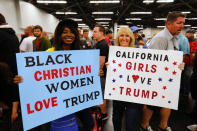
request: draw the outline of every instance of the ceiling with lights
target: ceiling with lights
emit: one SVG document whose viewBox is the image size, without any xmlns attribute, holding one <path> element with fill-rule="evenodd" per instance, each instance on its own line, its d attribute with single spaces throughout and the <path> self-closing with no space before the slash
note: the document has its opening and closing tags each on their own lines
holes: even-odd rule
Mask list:
<svg viewBox="0 0 197 131">
<path fill-rule="evenodd" d="M 168 12 L 175 11 L 180 11 L 187 14 L 187 18 L 186 20 L 185 27 L 197 28 L 197 0 L 23 0 L 29 2 L 33 4 L 37 7 L 53 15 L 60 20 L 66 18 L 71 18 L 79 23 L 79 27 L 88 27 L 92 29 L 97 22 L 107 27 L 113 27 L 114 23 L 116 23 L 119 25 L 130 25 L 128 26 L 136 25 L 143 28 L 150 27 L 155 28 L 164 27 L 166 18 Z"/>
</svg>

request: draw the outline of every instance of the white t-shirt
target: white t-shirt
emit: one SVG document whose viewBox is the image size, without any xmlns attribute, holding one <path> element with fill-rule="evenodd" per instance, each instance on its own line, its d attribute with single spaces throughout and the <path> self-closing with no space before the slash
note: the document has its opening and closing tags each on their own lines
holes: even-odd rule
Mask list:
<svg viewBox="0 0 197 131">
<path fill-rule="evenodd" d="M 19 48 L 20 48 L 20 51 L 29 52 L 33 52 L 33 40 L 34 40 L 37 38 L 33 36 L 28 36 L 30 37 L 25 38 L 22 42 Z"/>
</svg>

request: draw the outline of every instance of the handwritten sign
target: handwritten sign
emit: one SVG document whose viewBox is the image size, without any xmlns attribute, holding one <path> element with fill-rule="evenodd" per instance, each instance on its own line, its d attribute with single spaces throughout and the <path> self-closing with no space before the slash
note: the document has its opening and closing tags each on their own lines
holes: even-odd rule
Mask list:
<svg viewBox="0 0 197 131">
<path fill-rule="evenodd" d="M 110 47 L 109 56 L 109 66 L 107 70 L 107 74 L 105 92 L 105 99 L 110 99 L 131 102 L 162 107 L 165 107 L 173 109 L 178 109 L 178 103 L 180 84 L 181 70 L 177 67 L 182 61 L 183 53 L 179 51 L 169 51 L 159 50 L 143 49 L 127 47 L 119 47 Z"/>
<path fill-rule="evenodd" d="M 98 76 L 99 68 L 99 50 L 80 50 L 78 51 L 63 51 L 43 52 L 21 53 L 17 53 L 17 58 L 18 74 L 23 77 L 24 81 L 19 84 L 21 106 L 22 112 L 24 130 L 27 130 L 50 121 L 54 120 L 73 113 L 86 108 L 93 106 L 98 105 L 103 103 L 101 90 L 100 83 L 100 77 Z"/>
</svg>

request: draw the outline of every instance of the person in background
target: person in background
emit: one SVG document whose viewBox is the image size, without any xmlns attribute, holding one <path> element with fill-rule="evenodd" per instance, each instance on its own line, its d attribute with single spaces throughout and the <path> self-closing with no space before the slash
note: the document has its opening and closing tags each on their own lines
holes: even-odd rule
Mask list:
<svg viewBox="0 0 197 131">
<path fill-rule="evenodd" d="M 80 49 L 91 49 L 92 47 L 91 47 L 91 43 L 89 43 L 89 45 L 88 45 L 87 41 L 85 40 L 85 38 L 83 38 L 83 35 L 81 34 L 81 28 L 78 27 L 78 34 L 79 34 L 79 38 L 80 38 Z M 89 46 L 90 45 L 90 46 Z"/>
<path fill-rule="evenodd" d="M 193 29 L 188 28 L 186 31 L 185 37 L 186 36 L 187 37 L 189 41 L 193 41 L 197 42 L 197 38 L 194 37 L 194 35 L 196 31 Z"/>
<path fill-rule="evenodd" d="M 195 53 L 197 49 L 197 42 L 195 38 L 194 37 L 195 30 L 191 29 L 187 29 L 186 32 L 185 36 L 188 38 L 190 47 L 190 55 L 189 64 L 191 69 L 192 70 L 194 55 L 195 57 Z M 192 72 L 193 71 L 191 71 L 190 75 Z"/>
<path fill-rule="evenodd" d="M 135 39 L 135 44 L 133 45 L 137 46 L 137 40 L 139 36 L 139 33 L 138 33 L 140 29 L 136 26 L 134 26 L 130 27 L 130 28 L 134 35 Z"/>
<path fill-rule="evenodd" d="M 52 34 L 51 37 L 50 41 L 53 48 L 54 44 L 54 34 Z"/>
<path fill-rule="evenodd" d="M 139 35 L 137 39 L 137 43 L 136 47 L 139 48 L 143 48 L 147 49 L 148 47 L 145 42 L 143 38 Z"/>
<path fill-rule="evenodd" d="M 36 38 L 35 36 L 34 38 L 33 31 L 33 26 L 28 27 L 31 28 L 31 33 L 30 31 L 29 36 L 24 39 L 20 45 L 20 46 L 19 49 L 20 47 L 20 52 L 33 52 L 33 40 L 37 39 Z"/>
<path fill-rule="evenodd" d="M 193 72 L 190 79 L 191 95 L 194 100 L 197 100 L 197 87 L 196 89 L 197 81 L 197 52 L 196 50 L 195 56 L 193 62 Z M 195 101 L 195 105 L 193 110 L 190 116 L 191 116 L 191 117 L 196 124 L 194 124 L 187 126 L 188 129 L 192 131 L 193 131 L 197 130 L 197 104 Z"/>
<path fill-rule="evenodd" d="M 9 130 L 16 131 L 21 131 L 22 129 L 22 124 L 21 122 L 20 126 L 18 122 L 18 126 L 16 129 L 15 126 L 16 120 L 18 120 L 20 115 L 18 108 L 19 108 L 19 97 L 18 86 L 12 82 L 13 77 L 17 74 L 16 55 L 16 53 L 19 53 L 19 41 L 16 35 L 14 30 L 6 23 L 6 20 L 4 16 L 0 12 L 0 42 L 1 46 L 0 51 L 0 90 L 0 129 L 2 131 L 11 131 Z"/>
<path fill-rule="evenodd" d="M 167 17 L 166 26 L 164 29 L 155 35 L 151 41 L 149 48 L 151 49 L 166 50 L 178 50 L 179 48 L 177 35 L 180 33 L 182 28 L 184 28 L 185 18 L 186 17 L 184 13 L 173 11 L 175 12 L 170 12 Z M 144 106 L 142 121 L 140 128 L 140 131 L 152 131 L 152 130 L 149 124 L 151 118 L 153 114 L 154 110 L 158 109 L 158 107 L 148 106 Z M 168 121 L 171 113 L 171 109 L 165 108 L 159 108 L 160 110 L 160 121 L 158 129 L 158 131 L 171 131 L 171 129 L 168 125 Z M 184 68 L 184 63 L 180 63 L 182 64 L 179 64 L 179 67 L 182 71 Z"/>
<path fill-rule="evenodd" d="M 24 30 L 24 35 L 23 33 L 21 37 L 20 44 L 21 44 L 24 38 L 31 36 L 32 28 L 32 26 L 27 26 Z"/>
<path fill-rule="evenodd" d="M 105 64 L 108 60 L 109 46 L 106 40 L 105 39 L 104 35 L 105 31 L 105 28 L 101 25 L 96 25 L 93 30 L 93 36 L 97 43 L 95 44 L 95 48 L 98 49 L 100 49 L 100 71 L 103 71 L 105 75 L 101 76 L 101 83 L 102 93 L 104 94 L 105 85 L 106 75 L 106 68 Z M 108 118 L 106 108 L 106 101 L 104 98 L 103 104 L 100 106 L 102 114 L 103 120 L 106 120 Z"/>
<path fill-rule="evenodd" d="M 35 26 L 34 27 L 33 32 L 35 37 L 37 38 L 34 40 L 33 41 L 33 51 L 45 51 L 49 48 L 51 47 L 51 43 L 50 42 L 47 38 L 43 37 L 42 36 L 42 32 L 43 30 L 41 26 L 37 25 Z"/>
<path fill-rule="evenodd" d="M 87 29 L 83 29 L 83 39 L 87 41 L 90 41 L 89 34 L 89 30 Z"/>
<path fill-rule="evenodd" d="M 110 29 L 106 29 L 105 34 L 105 39 L 110 47 L 111 44 L 112 46 L 110 39 L 112 39 L 112 31 Z"/>
<path fill-rule="evenodd" d="M 188 75 L 191 73 L 187 72 L 191 69 L 188 70 L 189 63 L 190 47 L 188 39 L 182 34 L 180 33 L 178 36 L 179 51 L 182 51 L 183 53 L 183 60 L 185 64 L 185 67 L 183 73 L 182 71 L 181 80 L 181 87 L 180 89 L 181 93 L 188 96 L 190 88 L 189 90 L 189 79 L 191 75 Z"/>
<path fill-rule="evenodd" d="M 81 29 L 82 28 L 78 27 L 78 31 L 80 40 L 83 38 L 83 34 L 81 33 Z"/>
<path fill-rule="evenodd" d="M 113 121 L 114 131 L 121 131 L 122 126 L 122 122 L 123 114 L 125 114 L 126 120 L 126 131 L 138 131 L 138 121 L 140 117 L 140 114 L 142 110 L 143 105 L 129 102 L 126 102 L 114 100 L 113 103 Z M 121 27 L 118 32 L 117 35 L 115 43 L 115 46 L 128 47 L 134 47 L 134 45 L 135 39 L 133 34 L 129 28 L 127 27 Z"/>
<path fill-rule="evenodd" d="M 146 44 L 148 40 L 145 36 L 145 34 L 141 34 L 141 37 L 144 39 L 145 43 Z"/>
<path fill-rule="evenodd" d="M 48 33 L 46 31 L 42 31 L 42 37 L 44 37 L 48 39 L 49 39 Z"/>
<path fill-rule="evenodd" d="M 87 29 L 83 29 L 83 38 L 80 40 L 86 40 L 84 41 L 88 44 L 86 44 L 86 49 L 90 49 L 93 48 L 93 45 L 91 45 L 91 39 L 87 36 L 89 36 L 89 30 Z"/>
</svg>

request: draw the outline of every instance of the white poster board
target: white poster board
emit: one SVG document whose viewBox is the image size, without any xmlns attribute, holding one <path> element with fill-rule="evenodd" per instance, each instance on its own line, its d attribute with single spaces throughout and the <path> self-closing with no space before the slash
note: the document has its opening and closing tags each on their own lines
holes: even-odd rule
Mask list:
<svg viewBox="0 0 197 131">
<path fill-rule="evenodd" d="M 178 103 L 180 86 L 181 70 L 177 67 L 182 61 L 183 57 L 183 53 L 179 51 L 171 51 L 144 49 L 126 47 L 110 46 L 109 57 L 108 61 L 109 65 L 107 70 L 107 74 L 105 90 L 105 99 L 109 99 L 143 104 L 156 106 L 169 108 L 178 110 Z"/>
</svg>

